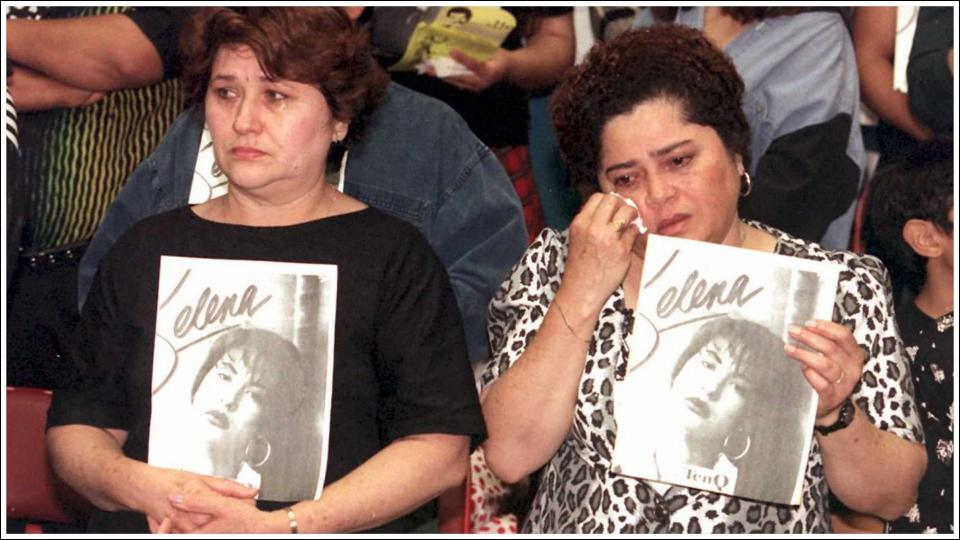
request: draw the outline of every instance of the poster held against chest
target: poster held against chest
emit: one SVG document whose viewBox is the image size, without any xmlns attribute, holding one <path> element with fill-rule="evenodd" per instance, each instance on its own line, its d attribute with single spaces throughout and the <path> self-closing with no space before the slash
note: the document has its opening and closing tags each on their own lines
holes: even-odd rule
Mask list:
<svg viewBox="0 0 960 540">
<path fill-rule="evenodd" d="M 228 478 L 259 488 L 258 499 L 281 501 L 317 499 L 320 495 L 326 470 L 332 376 L 337 283 L 337 266 L 327 265 L 169 257 L 161 257 L 152 381 L 151 421 L 148 460 L 151 465 Z"/>
<path fill-rule="evenodd" d="M 815 319 L 831 320 L 840 267 L 832 264 L 702 242 L 651 235 L 648 241 L 626 372 L 618 375 L 614 390 L 617 435 L 613 458 L 614 472 L 649 480 L 662 492 L 672 484 L 781 504 L 799 504 L 817 405 L 816 393 L 803 376 L 800 364 L 786 355 L 783 348 L 788 339 L 787 327 Z"/>
</svg>

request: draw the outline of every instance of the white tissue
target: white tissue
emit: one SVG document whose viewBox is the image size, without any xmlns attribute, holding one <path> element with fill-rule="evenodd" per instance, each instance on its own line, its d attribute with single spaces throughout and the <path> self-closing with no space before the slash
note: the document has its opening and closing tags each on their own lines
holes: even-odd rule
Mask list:
<svg viewBox="0 0 960 540">
<path fill-rule="evenodd" d="M 614 195 L 624 201 L 626 205 L 638 211 L 638 217 L 630 223 L 636 225 L 638 229 L 641 234 L 647 232 L 647 228 L 644 223 L 642 219 L 639 215 L 639 210 L 636 204 L 632 199 L 626 198 L 615 192 L 611 190 L 610 194 Z"/>
<path fill-rule="evenodd" d="M 449 57 L 437 57 L 423 61 L 415 66 L 418 73 L 421 74 L 425 73 L 432 68 L 436 77 L 442 78 L 471 75 L 474 72 L 453 59 Z"/>
</svg>

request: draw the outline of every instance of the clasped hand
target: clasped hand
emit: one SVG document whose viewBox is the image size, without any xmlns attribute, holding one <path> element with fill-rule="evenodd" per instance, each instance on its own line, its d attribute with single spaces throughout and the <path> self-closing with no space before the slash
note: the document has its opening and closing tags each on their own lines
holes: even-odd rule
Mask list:
<svg viewBox="0 0 960 540">
<path fill-rule="evenodd" d="M 256 489 L 225 479 L 168 469 L 155 469 L 159 476 L 150 507 L 146 510 L 148 524 L 152 533 L 253 532 L 256 521 L 264 513 L 255 508 Z"/>
<path fill-rule="evenodd" d="M 810 385 L 814 388 L 818 395 L 817 419 L 822 419 L 834 413 L 852 393 L 861 377 L 865 358 L 864 350 L 859 346 L 849 329 L 837 323 L 821 320 L 814 320 L 806 323 L 804 327 L 794 326 L 789 327 L 789 334 L 794 340 L 807 346 L 810 350 L 788 343 L 785 347 L 786 354 L 803 364 L 803 372 Z"/>
</svg>

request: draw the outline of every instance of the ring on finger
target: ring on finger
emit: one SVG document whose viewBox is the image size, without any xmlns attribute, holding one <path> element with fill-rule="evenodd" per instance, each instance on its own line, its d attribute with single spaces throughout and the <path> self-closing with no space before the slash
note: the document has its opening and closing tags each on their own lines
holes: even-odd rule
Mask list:
<svg viewBox="0 0 960 540">
<path fill-rule="evenodd" d="M 614 228 L 616 232 L 620 232 L 623 229 L 627 222 L 626 220 L 622 220 L 618 219 L 611 222 L 611 224 Z"/>
<path fill-rule="evenodd" d="M 841 370 L 840 376 L 837 378 L 838 379 L 832 383 L 835 385 L 837 385 L 841 383 L 845 376 L 845 371 Z"/>
</svg>

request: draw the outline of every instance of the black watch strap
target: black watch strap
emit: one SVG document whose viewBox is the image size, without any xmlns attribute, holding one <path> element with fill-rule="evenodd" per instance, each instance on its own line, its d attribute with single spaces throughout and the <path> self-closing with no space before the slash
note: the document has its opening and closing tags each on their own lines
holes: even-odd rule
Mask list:
<svg viewBox="0 0 960 540">
<path fill-rule="evenodd" d="M 855 415 L 855 406 L 849 396 L 843 403 L 839 410 L 839 415 L 836 421 L 832 424 L 824 426 L 817 425 L 813 426 L 815 430 L 822 435 L 826 435 L 845 428 L 851 424 Z"/>
</svg>

